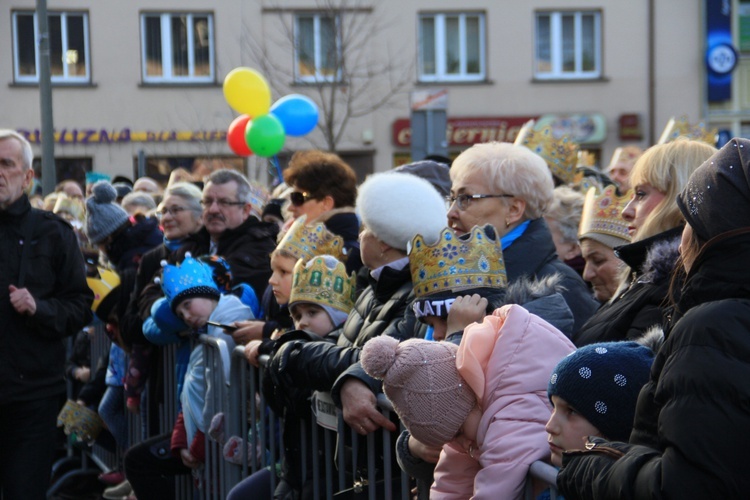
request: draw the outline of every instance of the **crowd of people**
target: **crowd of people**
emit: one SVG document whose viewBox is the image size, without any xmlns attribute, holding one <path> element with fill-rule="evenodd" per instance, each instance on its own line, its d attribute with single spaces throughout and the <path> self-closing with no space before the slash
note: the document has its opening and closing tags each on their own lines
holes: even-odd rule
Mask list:
<svg viewBox="0 0 750 500">
<path fill-rule="evenodd" d="M 224 435 L 228 408 L 213 409 L 214 392 L 228 389 L 211 383 L 213 369 L 199 335 L 217 340 L 227 380 L 231 350 L 241 345 L 250 370 L 260 370 L 264 400 L 280 420 L 281 463 L 261 469 L 234 485 L 227 498 L 309 498 L 327 493 L 308 463 L 321 459 L 310 432 L 316 398 L 329 397 L 353 432 L 392 447 L 401 474 L 410 478 L 415 498 L 523 498 L 531 464 L 541 460 L 559 469 L 556 490 L 566 498 L 740 498 L 750 490 L 742 459 L 750 416 L 750 291 L 747 261 L 750 241 L 750 140 L 734 138 L 719 150 L 697 137 L 680 137 L 642 151 L 632 146 L 619 147 L 606 170 L 584 163 L 577 149 L 548 134 L 526 130 L 514 144 L 493 142 L 471 146 L 453 160 L 437 158 L 370 175 L 360 184 L 353 169 L 336 154 L 320 151 L 296 152 L 272 192 L 233 169 L 217 169 L 201 180 L 177 170 L 164 187 L 152 179 L 107 179 L 92 173 L 85 186 L 66 179 L 47 197 L 34 200 L 31 144 L 14 131 L 0 129 L 0 321 L 0 423 L 7 431 L 0 457 L 0 499 L 43 499 L 59 442 L 58 415 L 79 434 L 94 418 L 104 430 L 89 438 L 117 454 L 118 468 L 101 473 L 104 499 L 175 499 L 175 476 L 201 481 L 209 438 L 223 445 L 223 459 L 239 464 L 242 453 L 254 454 L 245 437 Z M 90 359 L 91 325 L 102 324 L 111 345 L 103 360 Z M 180 410 L 170 430 L 158 432 L 157 416 L 169 393 Z M 144 435 L 132 442 L 128 414 L 142 417 Z M 382 392 L 396 410 L 390 417 L 377 406 Z M 166 366 L 162 350 L 174 344 L 174 366 Z M 535 485 L 538 499 L 551 496 L 545 485 Z M 259 415 L 246 414 L 251 429 Z"/>
</svg>

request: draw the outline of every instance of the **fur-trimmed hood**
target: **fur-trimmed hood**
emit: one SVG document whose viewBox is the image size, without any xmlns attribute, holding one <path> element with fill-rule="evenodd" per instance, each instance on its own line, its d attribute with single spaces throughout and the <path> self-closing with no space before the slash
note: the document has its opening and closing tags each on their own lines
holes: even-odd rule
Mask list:
<svg viewBox="0 0 750 500">
<path fill-rule="evenodd" d="M 681 238 L 679 237 L 657 242 L 649 250 L 645 261 L 641 269 L 641 275 L 638 281 L 642 283 L 654 283 L 658 284 L 669 280 L 672 273 L 679 258 L 679 247 Z"/>
</svg>

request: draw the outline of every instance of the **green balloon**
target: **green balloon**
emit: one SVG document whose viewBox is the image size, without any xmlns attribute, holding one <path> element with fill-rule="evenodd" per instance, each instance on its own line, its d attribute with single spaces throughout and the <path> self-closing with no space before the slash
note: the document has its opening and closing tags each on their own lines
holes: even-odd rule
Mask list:
<svg viewBox="0 0 750 500">
<path fill-rule="evenodd" d="M 278 153 L 283 147 L 285 140 L 285 132 L 282 124 L 279 119 L 270 114 L 265 114 L 254 118 L 248 122 L 245 131 L 245 137 L 248 147 L 257 155 L 263 157 L 270 157 Z"/>
</svg>

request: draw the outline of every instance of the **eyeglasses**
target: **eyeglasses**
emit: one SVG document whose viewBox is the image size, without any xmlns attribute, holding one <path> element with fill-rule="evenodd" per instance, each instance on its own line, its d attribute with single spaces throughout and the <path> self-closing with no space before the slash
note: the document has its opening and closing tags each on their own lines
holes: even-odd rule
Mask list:
<svg viewBox="0 0 750 500">
<path fill-rule="evenodd" d="M 215 203 L 221 208 L 226 208 L 232 206 L 244 206 L 246 202 L 238 201 L 233 201 L 225 199 L 219 199 L 207 198 L 200 201 L 201 205 L 205 208 L 209 208 L 211 206 Z"/>
<path fill-rule="evenodd" d="M 294 191 L 289 194 L 291 204 L 298 207 L 304 204 L 308 200 L 312 199 L 312 196 L 305 192 Z"/>
<path fill-rule="evenodd" d="M 187 210 L 187 208 L 179 206 L 173 206 L 171 207 L 164 207 L 160 210 L 156 212 L 159 217 L 163 217 L 168 214 L 174 216 L 176 216 L 183 211 Z"/>
<path fill-rule="evenodd" d="M 445 197 L 449 207 L 457 202 L 458 209 L 462 211 L 466 210 L 471 205 L 471 201 L 476 199 L 493 198 L 513 198 L 515 195 L 505 194 L 460 194 L 458 195 Z"/>
</svg>

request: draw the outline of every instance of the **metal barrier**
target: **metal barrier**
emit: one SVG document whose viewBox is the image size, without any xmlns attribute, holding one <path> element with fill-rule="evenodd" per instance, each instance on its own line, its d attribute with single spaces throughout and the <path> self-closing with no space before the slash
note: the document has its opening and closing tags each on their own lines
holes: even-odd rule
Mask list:
<svg viewBox="0 0 750 500">
<path fill-rule="evenodd" d="M 353 487 L 360 470 L 367 470 L 367 477 L 360 483 L 370 499 L 410 499 L 411 480 L 401 472 L 394 457 L 393 436 L 390 432 L 370 433 L 364 438 L 346 425 L 340 411 L 337 411 L 335 430 L 320 427 L 314 417 L 309 429 L 302 423 L 301 433 L 304 443 L 308 442 L 305 436 L 309 433 L 314 457 L 322 449 L 323 460 L 313 460 L 311 464 L 303 463 L 303 478 L 312 466 L 313 498 L 317 500 L 322 496 L 327 499 L 333 498 L 334 493 Z M 250 459 L 244 453 L 242 465 L 234 464 L 222 459 L 220 451 L 218 456 L 222 463 L 219 468 L 223 470 L 218 477 L 225 479 L 227 492 L 238 482 L 264 467 L 272 468 L 272 491 L 276 486 L 276 466 L 282 457 L 283 451 L 276 439 L 275 429 L 279 427 L 278 420 L 266 403 L 261 390 L 264 370 L 256 370 L 245 361 L 243 346 L 238 346 L 232 351 L 228 404 L 223 407 L 225 412 L 225 436 L 236 435 L 250 440 L 251 450 L 262 450 Z M 532 500 L 542 489 L 550 488 L 551 498 L 555 499 L 557 495 L 555 486 L 557 471 L 554 467 L 540 461 L 531 465 L 524 497 Z M 380 412 L 389 419 L 394 408 L 384 395 L 380 393 L 378 400 Z M 269 356 L 260 356 L 260 364 L 265 366 Z M 364 463 L 357 463 L 364 454 Z M 304 448 L 301 456 L 308 456 Z M 382 437 L 382 446 L 376 441 Z"/>
</svg>

